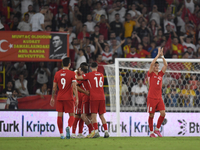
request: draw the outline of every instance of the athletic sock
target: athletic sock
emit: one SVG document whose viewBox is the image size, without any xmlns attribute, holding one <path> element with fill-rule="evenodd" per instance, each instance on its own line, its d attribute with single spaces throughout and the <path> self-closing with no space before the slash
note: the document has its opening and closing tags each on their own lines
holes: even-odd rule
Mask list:
<svg viewBox="0 0 200 150">
<path fill-rule="evenodd" d="M 81 118 L 79 121 L 79 134 L 82 134 L 83 130 L 84 122 Z"/>
<path fill-rule="evenodd" d="M 149 127 L 150 132 L 153 132 L 153 118 L 149 117 L 148 121 Z"/>
<path fill-rule="evenodd" d="M 68 120 L 68 127 L 70 127 L 71 128 L 74 122 L 75 118 L 74 116 L 70 116 L 70 118 Z"/>
<path fill-rule="evenodd" d="M 77 125 L 79 118 L 75 118 L 72 129 L 72 133 L 75 134 L 77 126 Z"/>
<path fill-rule="evenodd" d="M 89 130 L 89 134 L 92 132 L 93 128 L 92 124 L 90 123 L 91 124 L 87 125 Z"/>
<path fill-rule="evenodd" d="M 157 126 L 155 126 L 159 129 L 160 128 L 163 121 L 165 117 L 161 116 L 160 116 L 157 122 Z"/>
<path fill-rule="evenodd" d="M 93 123 L 93 126 L 96 133 L 96 130 L 98 130 L 98 124 L 97 123 Z"/>
<path fill-rule="evenodd" d="M 103 124 L 104 131 L 107 132 L 108 132 L 107 124 Z"/>
<path fill-rule="evenodd" d="M 57 119 L 57 123 L 60 134 L 63 134 L 63 124 L 62 117 L 59 117 L 58 115 Z"/>
</svg>

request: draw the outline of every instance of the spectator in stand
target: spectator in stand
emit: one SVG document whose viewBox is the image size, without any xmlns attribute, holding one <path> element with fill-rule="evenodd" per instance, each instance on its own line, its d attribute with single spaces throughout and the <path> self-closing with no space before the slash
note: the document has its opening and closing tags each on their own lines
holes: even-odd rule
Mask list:
<svg viewBox="0 0 200 150">
<path fill-rule="evenodd" d="M 138 84 L 132 87 L 131 92 L 131 94 L 134 98 L 135 106 L 139 106 L 139 107 L 147 105 L 146 104 L 146 97 L 148 92 L 147 87 L 147 86 L 143 84 L 143 80 L 141 79 L 139 79 L 138 82 Z"/>
<path fill-rule="evenodd" d="M 140 27 L 136 29 L 138 30 L 136 30 L 138 37 L 139 35 L 140 39 L 143 39 L 144 36 L 146 36 L 150 37 L 151 33 L 150 35 L 150 30 L 147 28 L 146 21 L 142 21 L 142 23 Z"/>
<path fill-rule="evenodd" d="M 132 37 L 132 46 L 136 48 L 138 48 L 138 44 L 141 43 L 141 40 L 135 31 L 133 31 L 132 35 L 131 39 Z"/>
<path fill-rule="evenodd" d="M 110 27 L 108 23 L 106 22 L 105 15 L 101 15 L 100 23 L 99 21 L 97 24 L 99 27 L 99 33 L 103 35 L 105 40 L 108 40 L 108 32 L 110 29 Z"/>
<path fill-rule="evenodd" d="M 18 108 L 18 104 L 17 97 L 18 93 L 17 89 L 14 89 L 12 93 L 12 96 L 8 97 L 6 104 L 6 109 L 13 110 L 17 110 Z"/>
<path fill-rule="evenodd" d="M 25 14 L 24 21 L 21 21 L 18 26 L 18 28 L 17 26 L 18 31 L 31 31 L 30 23 L 28 22 L 29 18 L 29 14 Z"/>
<path fill-rule="evenodd" d="M 149 16 L 150 22 L 153 18 L 159 26 L 161 23 L 162 16 L 163 16 L 161 12 L 158 11 L 158 9 L 157 5 L 153 5 L 153 8 L 151 12 L 149 12 Z"/>
<path fill-rule="evenodd" d="M 169 106 L 172 107 L 178 107 L 178 101 L 179 95 L 176 91 L 176 89 L 173 89 L 171 93 L 167 94 L 167 101 Z"/>
<path fill-rule="evenodd" d="M 91 9 L 92 1 L 90 0 L 83 0 L 79 1 L 78 5 L 79 3 L 79 8 L 82 15 L 82 21 L 83 23 L 87 21 L 87 15 L 90 14 L 91 14 Z"/>
<path fill-rule="evenodd" d="M 96 1 L 96 8 L 93 12 L 94 15 L 93 16 L 94 22 L 96 23 L 100 22 L 100 19 L 101 15 L 105 15 L 106 20 L 107 18 L 106 12 L 103 8 L 102 10 L 102 4 L 99 0 L 97 3 Z"/>
<path fill-rule="evenodd" d="M 176 37 L 178 37 L 176 33 L 171 27 L 168 23 L 166 26 L 166 33 L 164 35 L 166 38 L 167 41 L 169 37 L 171 34 L 171 38 Z"/>
<path fill-rule="evenodd" d="M 76 52 L 78 55 L 78 57 L 76 63 L 76 69 L 78 69 L 79 68 L 81 63 L 86 62 L 87 62 L 87 60 L 84 53 L 86 52 L 82 49 L 80 49 L 78 50 L 75 45 L 74 48 Z"/>
<path fill-rule="evenodd" d="M 159 26 L 153 18 L 150 22 L 149 28 L 151 32 L 152 37 L 154 37 L 158 35 L 158 30 L 161 29 L 160 24 Z"/>
<path fill-rule="evenodd" d="M 172 54 L 174 54 L 178 56 L 178 58 L 182 58 L 182 54 L 184 53 L 183 47 L 181 44 L 180 45 L 177 37 L 174 37 L 172 43 Z"/>
<path fill-rule="evenodd" d="M 36 78 L 37 83 L 36 87 L 38 88 L 42 86 L 43 84 L 47 84 L 48 83 L 48 79 L 51 75 L 51 73 L 49 69 L 47 68 L 47 64 L 43 62 L 42 63 L 41 61 L 39 66 L 35 71 L 34 75 L 31 76 L 31 78 L 35 78 L 35 76 L 37 76 L 37 80 Z"/>
<path fill-rule="evenodd" d="M 107 63 L 106 63 L 102 60 L 102 56 L 103 57 L 100 53 L 97 57 L 96 61 L 98 65 L 98 70 L 96 70 L 104 75 L 105 73 L 103 65 L 107 65 Z"/>
<path fill-rule="evenodd" d="M 83 24 L 82 28 L 82 32 L 79 33 L 77 38 L 80 40 L 78 41 L 83 40 L 87 40 L 85 38 L 90 36 L 90 35 L 87 31 L 87 25 Z"/>
<path fill-rule="evenodd" d="M 189 9 L 192 14 L 194 13 L 195 7 L 195 2 L 197 1 L 193 0 L 185 0 L 185 7 Z"/>
<path fill-rule="evenodd" d="M 151 47 L 148 48 L 148 52 L 151 54 L 151 58 L 155 58 L 156 57 L 158 52 L 158 47 L 157 49 L 156 44 L 153 40 L 151 43 Z"/>
<path fill-rule="evenodd" d="M 55 19 L 57 22 L 57 23 L 61 22 L 63 15 L 65 16 L 66 15 L 67 16 L 66 12 L 65 14 L 64 11 L 63 6 L 58 6 L 58 13 L 56 14 Z"/>
<path fill-rule="evenodd" d="M 78 0 L 70 0 L 69 7 L 70 12 L 69 14 L 71 25 L 73 21 L 73 18 L 74 6 L 78 5 Z"/>
<path fill-rule="evenodd" d="M 19 75 L 19 79 L 15 81 L 15 88 L 17 89 L 20 96 L 28 96 L 29 94 L 27 84 L 28 86 L 28 82 L 25 78 L 24 80 L 24 76 L 25 75 L 21 74 Z"/>
<path fill-rule="evenodd" d="M 123 33 L 123 25 L 120 21 L 120 14 L 116 13 L 115 16 L 115 21 L 112 21 L 110 24 L 111 31 L 115 32 L 117 40 L 119 40 L 120 41 L 122 37 Z"/>
<path fill-rule="evenodd" d="M 190 42 L 192 42 L 192 36 L 186 36 L 186 40 L 184 41 L 185 36 L 180 36 L 180 39 L 182 46 L 183 44 L 184 52 L 186 52 L 188 47 L 191 47 L 192 48 L 194 53 L 196 53 L 197 49 L 196 51 L 196 46 Z"/>
<path fill-rule="evenodd" d="M 31 5 L 33 6 L 33 1 L 31 0 L 21 0 L 21 14 L 25 14 L 23 13 L 28 12 L 28 6 Z"/>
<path fill-rule="evenodd" d="M 120 0 L 117 0 L 116 2 L 117 6 L 116 10 L 115 8 L 116 13 L 120 14 L 120 22 L 124 23 L 123 22 L 125 21 L 125 17 L 124 19 L 126 13 L 126 9 L 122 6 L 122 4 Z M 131 19 L 131 16 L 130 17 Z"/>
<path fill-rule="evenodd" d="M 182 99 L 183 102 L 185 107 L 192 106 L 193 106 L 193 100 L 196 95 L 195 91 L 191 89 L 189 84 L 186 84 L 181 92 L 180 97 L 184 99 Z"/>
<path fill-rule="evenodd" d="M 44 16 L 45 17 L 44 20 L 44 25 L 45 27 L 49 25 L 52 26 L 53 13 L 51 13 L 51 11 L 49 9 L 49 5 L 46 5 L 44 6 L 47 11 L 46 12 Z"/>
<path fill-rule="evenodd" d="M 43 84 L 40 88 L 36 90 L 36 95 L 38 95 L 43 99 L 44 99 L 44 95 L 49 95 L 50 89 L 47 89 L 47 84 Z"/>
<path fill-rule="evenodd" d="M 71 25 L 68 20 L 68 18 L 66 14 L 62 16 L 60 22 L 59 20 L 58 29 L 61 27 L 65 29 L 63 30 L 68 30 L 68 27 L 72 26 Z"/>
<path fill-rule="evenodd" d="M 21 1 L 19 0 L 12 0 L 12 7 L 16 12 L 20 12 L 21 10 L 20 11 Z"/>
<path fill-rule="evenodd" d="M 161 42 L 164 40 L 166 40 L 165 35 L 164 37 L 162 29 L 159 29 L 158 32 L 157 36 L 152 39 L 156 42 L 156 45 L 161 45 Z"/>
<path fill-rule="evenodd" d="M 120 94 L 122 98 L 122 105 L 124 106 L 128 105 L 128 98 L 129 94 L 128 87 L 124 81 L 122 81 L 122 86 L 120 91 L 121 93 Z"/>
<path fill-rule="evenodd" d="M 147 51 L 143 49 L 143 45 L 141 44 L 139 44 L 138 47 L 138 52 L 139 58 L 143 58 L 150 57 L 150 52 Z"/>
<path fill-rule="evenodd" d="M 116 14 L 117 6 L 115 2 L 112 4 L 112 9 L 111 7 L 108 11 L 109 17 L 109 23 L 114 22 L 112 21 L 116 21 L 115 20 L 116 15 L 115 17 Z M 120 22 L 120 17 L 119 20 Z M 118 12 L 118 14 L 119 14 L 119 13 Z"/>
<path fill-rule="evenodd" d="M 91 45 L 91 41 L 89 37 L 87 37 L 86 36 L 85 41 L 82 42 L 84 42 L 83 47 L 87 48 L 85 47 L 89 46 L 91 51 L 92 54 L 95 50 L 95 47 L 92 43 Z M 99 38 L 100 43 L 101 41 L 104 42 L 103 35 L 102 36 L 102 40 L 100 40 L 101 35 Z"/>
<path fill-rule="evenodd" d="M 110 47 L 110 51 L 113 51 L 114 49 L 116 49 L 116 53 L 117 53 L 118 58 L 121 58 L 123 54 L 121 46 L 124 42 L 121 41 L 119 45 L 116 39 L 113 39 Z M 124 40 L 123 40 L 124 41 Z M 120 45 L 120 46 L 119 46 Z"/>
<path fill-rule="evenodd" d="M 190 35 L 193 36 L 192 39 L 192 43 L 194 43 L 195 45 L 196 41 L 196 25 L 192 23 L 189 23 L 185 25 L 186 33 L 186 35 Z"/>
<path fill-rule="evenodd" d="M 46 5 L 50 6 L 49 7 L 49 9 L 53 15 L 54 16 L 56 16 L 58 10 L 58 6 L 56 2 L 56 0 L 50 0 L 50 3 Z"/>
<path fill-rule="evenodd" d="M 53 69 L 52 76 L 54 78 L 55 73 L 61 69 L 62 69 L 62 63 L 61 62 L 57 62 L 56 65 L 57 66 Z"/>
<path fill-rule="evenodd" d="M 6 74 L 6 79 L 9 81 L 15 82 L 18 78 L 17 74 L 17 70 L 15 68 L 11 67 Z"/>
<path fill-rule="evenodd" d="M 31 5 L 28 6 L 28 11 L 24 13 L 24 16 L 23 16 L 25 20 L 25 15 L 28 14 L 29 16 L 29 20 L 28 21 L 30 24 L 31 19 L 35 13 L 33 9 L 33 6 Z"/>
<path fill-rule="evenodd" d="M 197 81 L 198 83 L 196 74 L 194 74 L 190 77 L 189 84 L 191 85 L 191 89 L 194 90 L 198 89 L 197 88 Z"/>
<path fill-rule="evenodd" d="M 23 71 L 27 69 L 27 67 L 25 63 L 26 62 L 18 62 L 14 64 L 14 68 L 17 70 L 17 74 L 19 74 Z"/>
<path fill-rule="evenodd" d="M 112 44 L 112 40 L 115 39 L 117 40 L 117 44 L 120 44 L 120 39 L 119 41 L 116 37 L 116 34 L 113 32 L 111 32 L 110 35 L 110 40 L 107 41 L 108 45 L 111 46 Z"/>
<path fill-rule="evenodd" d="M 134 27 L 136 24 L 136 22 L 132 20 L 131 19 L 131 15 L 132 14 L 128 13 L 126 15 L 126 20 L 124 24 L 124 28 L 125 32 L 124 30 L 124 36 L 125 38 L 130 37 L 131 37 L 132 32 Z"/>
<path fill-rule="evenodd" d="M 143 49 L 147 51 L 148 51 L 148 50 L 150 46 L 149 44 L 150 40 L 149 36 L 144 36 L 142 39 Z"/>
<path fill-rule="evenodd" d="M 131 14 L 131 18 L 134 19 L 135 19 L 142 14 L 137 10 L 136 11 L 136 7 L 137 7 L 135 3 L 133 3 L 131 7 L 131 8 L 132 9 L 127 12 Z"/>
<path fill-rule="evenodd" d="M 164 22 L 164 33 L 167 33 L 167 28 L 166 30 L 167 25 L 171 27 L 170 28 L 171 30 L 176 32 L 177 31 L 176 28 L 176 24 L 175 26 L 174 22 L 171 21 L 173 18 L 171 14 L 169 14 L 165 17 Z"/>
<path fill-rule="evenodd" d="M 50 26 L 46 26 L 45 29 L 46 32 L 51 32 L 52 31 L 52 27 Z"/>
<path fill-rule="evenodd" d="M 147 6 L 143 5 L 142 12 L 141 10 L 141 14 L 145 19 L 149 20 L 148 9 L 147 11 Z M 156 21 L 156 23 L 157 23 L 157 22 Z"/>
<path fill-rule="evenodd" d="M 4 30 L 6 31 L 10 31 L 10 28 L 6 22 L 6 17 L 5 16 L 1 16 L 1 21 L 0 21 L 3 26 L 4 26 Z"/>
<path fill-rule="evenodd" d="M 87 32 L 91 34 L 90 35 L 94 33 L 94 28 L 96 24 L 94 24 L 96 23 L 92 21 L 92 16 L 93 15 L 89 14 L 87 16 L 87 22 L 83 23 L 87 26 Z"/>
<path fill-rule="evenodd" d="M 10 25 L 10 30 L 13 31 L 17 31 L 18 29 L 17 28 L 19 24 L 19 20 L 17 16 L 14 16 L 13 24 L 12 22 Z"/>
<path fill-rule="evenodd" d="M 91 40 L 93 44 L 94 42 L 94 38 L 99 38 L 100 33 L 99 32 L 99 26 L 97 25 L 96 24 L 94 28 L 94 32 L 91 36 Z"/>
<path fill-rule="evenodd" d="M 61 5 L 63 7 L 64 13 L 68 15 L 69 11 L 69 4 L 70 0 L 57 0 L 57 4 L 58 6 Z"/>
<path fill-rule="evenodd" d="M 86 52 L 86 58 L 89 62 L 90 58 L 92 59 L 96 58 L 94 56 L 94 52 L 91 51 L 91 47 L 90 46 L 86 46 L 85 50 Z"/>
<path fill-rule="evenodd" d="M 12 81 L 8 81 L 8 82 L 5 89 L 3 89 L 2 93 L 2 97 L 11 97 L 12 96 L 13 88 L 13 82 Z"/>
<path fill-rule="evenodd" d="M 124 54 L 124 58 L 128 58 L 125 56 L 128 56 L 126 55 L 130 53 L 130 51 L 132 44 L 132 40 L 129 36 L 127 39 L 127 46 L 126 44 L 123 48 Z"/>
<path fill-rule="evenodd" d="M 72 25 L 75 26 L 76 32 L 78 35 L 80 33 L 82 29 L 82 24 L 84 23 L 81 22 L 82 14 L 81 14 L 77 5 L 74 6 L 73 16 Z"/>
<path fill-rule="evenodd" d="M 45 19 L 44 16 L 45 15 L 47 10 L 44 8 L 42 8 L 40 12 L 33 15 L 32 19 L 31 17 L 30 26 L 32 27 L 32 31 L 45 31 L 44 20 Z"/>
<path fill-rule="evenodd" d="M 130 51 L 131 52 L 127 54 L 126 58 L 139 58 L 140 57 L 136 52 L 136 48 L 132 46 L 131 45 Z"/>
</svg>

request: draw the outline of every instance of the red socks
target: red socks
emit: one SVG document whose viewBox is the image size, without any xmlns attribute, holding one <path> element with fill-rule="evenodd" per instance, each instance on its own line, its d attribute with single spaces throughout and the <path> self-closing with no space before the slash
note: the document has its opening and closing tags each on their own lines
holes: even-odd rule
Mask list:
<svg viewBox="0 0 200 150">
<path fill-rule="evenodd" d="M 148 122 L 150 131 L 153 131 L 153 118 L 149 117 Z"/>
<path fill-rule="evenodd" d="M 64 133 L 63 132 L 63 124 L 62 117 L 59 117 L 58 115 L 57 119 L 57 123 L 60 134 Z"/>
<path fill-rule="evenodd" d="M 107 129 L 107 124 L 103 124 L 104 131 L 109 129 Z"/>
<path fill-rule="evenodd" d="M 97 123 L 93 123 L 94 130 L 98 130 L 98 124 Z"/>
<path fill-rule="evenodd" d="M 75 118 L 74 116 L 70 116 L 69 120 L 68 121 L 68 126 L 71 128 L 74 122 Z"/>
<path fill-rule="evenodd" d="M 93 128 L 92 124 L 90 123 L 91 124 L 87 125 L 89 130 L 89 134 L 92 132 Z"/>
<path fill-rule="evenodd" d="M 79 134 L 82 134 L 83 130 L 84 122 L 81 118 L 79 121 Z"/>
<path fill-rule="evenodd" d="M 79 121 L 79 118 L 75 118 L 72 129 L 72 133 L 75 134 L 78 121 Z"/>
<path fill-rule="evenodd" d="M 165 117 L 161 116 L 160 116 L 157 122 L 157 128 L 159 129 L 160 128 L 163 121 Z"/>
</svg>

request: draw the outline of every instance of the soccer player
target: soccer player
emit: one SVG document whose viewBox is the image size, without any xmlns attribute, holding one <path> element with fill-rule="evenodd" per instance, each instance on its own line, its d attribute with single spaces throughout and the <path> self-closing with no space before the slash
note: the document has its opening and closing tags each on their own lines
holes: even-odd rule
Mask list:
<svg viewBox="0 0 200 150">
<path fill-rule="evenodd" d="M 149 86 L 149 90 L 147 98 L 147 111 L 149 114 L 149 118 L 148 120 L 150 132 L 150 137 L 156 137 L 155 135 L 156 133 L 159 137 L 163 137 L 162 136 L 159 130 L 159 129 L 165 117 L 165 106 L 162 97 L 162 78 L 164 74 L 166 71 L 168 65 L 163 55 L 163 48 L 159 47 L 158 49 L 158 53 L 154 60 L 152 62 L 150 66 L 150 68 L 147 74 L 148 76 Z M 160 111 L 160 116 L 158 120 L 157 125 L 153 133 L 153 120 L 155 112 L 156 111 Z M 157 60 L 160 56 L 162 57 L 164 65 L 162 68 L 162 69 L 159 73 L 159 64 L 157 61 Z"/>
<path fill-rule="evenodd" d="M 84 94 L 85 94 L 89 95 L 89 91 L 86 91 L 81 88 L 82 87 L 77 86 L 79 101 L 78 107 L 75 110 L 75 119 L 72 129 L 72 133 L 71 138 L 84 138 L 84 136 L 82 134 L 83 130 L 84 122 L 81 118 L 81 114 L 82 100 Z M 88 69 L 88 64 L 84 62 L 85 63 L 81 63 L 80 67 L 74 72 L 79 76 L 83 74 L 83 72 L 79 69 L 83 66 L 86 66 Z M 79 124 L 79 133 L 77 137 L 75 133 L 76 131 L 76 129 L 78 122 Z M 82 83 L 82 81 L 78 81 L 78 85 L 81 85 Z M 86 72 L 84 73 L 87 73 L 87 69 Z"/>
<path fill-rule="evenodd" d="M 55 95 L 58 87 L 59 91 L 58 89 L 56 108 L 57 113 L 58 111 L 57 123 L 61 137 L 59 138 L 63 139 L 65 138 L 63 134 L 63 123 L 62 119 L 63 115 L 63 112 L 68 113 L 69 113 L 68 127 L 66 127 L 66 138 L 69 139 L 70 139 L 70 129 L 72 126 L 74 122 L 75 109 L 75 105 L 77 108 L 78 102 L 78 95 L 75 76 L 76 76 L 75 72 L 69 70 L 71 64 L 71 60 L 69 57 L 65 57 L 62 61 L 63 65 L 63 69 L 57 71 L 54 77 L 53 85 L 52 96 L 50 103 L 51 106 L 54 106 L 55 102 Z M 73 96 L 73 92 L 75 94 L 76 100 L 74 104 Z"/>
<path fill-rule="evenodd" d="M 94 129 L 91 134 L 95 136 L 92 136 L 95 138 L 100 137 L 98 130 L 97 117 L 97 113 L 98 113 L 103 125 L 104 130 L 105 134 L 104 133 L 104 138 L 108 138 L 109 137 L 106 120 L 105 121 L 104 114 L 105 112 L 106 114 L 105 102 L 105 98 L 103 86 L 104 84 L 104 75 L 98 72 L 97 73 L 98 65 L 96 62 L 93 62 L 90 67 L 92 71 L 92 72 L 87 73 L 77 77 L 77 80 L 87 80 L 89 81 L 90 89 L 90 109 L 92 120 L 93 125 Z"/>
</svg>

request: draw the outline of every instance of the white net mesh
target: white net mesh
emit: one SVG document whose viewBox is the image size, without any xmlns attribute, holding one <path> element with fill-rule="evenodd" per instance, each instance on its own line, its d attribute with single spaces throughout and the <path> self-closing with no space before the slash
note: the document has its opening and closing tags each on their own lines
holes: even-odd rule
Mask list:
<svg viewBox="0 0 200 150">
<path fill-rule="evenodd" d="M 163 85 L 162 92 L 162 96 L 166 107 L 166 111 L 181 112 L 200 112 L 200 60 L 185 60 L 183 59 L 179 60 L 175 59 L 171 59 L 167 60 L 168 64 L 167 70 L 163 78 L 162 87 Z M 120 98 L 119 96 L 120 104 L 120 111 L 125 111 L 146 112 L 146 103 L 148 91 L 148 87 L 147 72 L 149 69 L 152 59 L 140 59 L 138 62 L 138 59 L 132 59 L 130 62 L 130 59 L 121 59 L 124 61 L 119 61 L 119 67 L 117 68 L 119 71 L 119 84 Z M 110 106 L 109 108 L 111 112 L 116 112 L 116 88 L 115 84 L 116 80 L 115 69 L 115 65 L 107 65 L 104 66 L 108 82 L 110 102 Z M 162 59 L 159 59 L 159 70 L 163 67 Z"/>
</svg>

